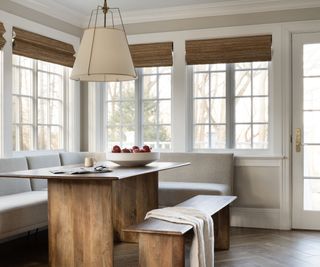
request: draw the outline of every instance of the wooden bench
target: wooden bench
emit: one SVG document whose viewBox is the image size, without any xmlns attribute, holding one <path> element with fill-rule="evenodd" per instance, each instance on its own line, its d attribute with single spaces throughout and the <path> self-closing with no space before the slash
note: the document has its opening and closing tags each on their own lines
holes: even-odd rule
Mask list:
<svg viewBox="0 0 320 267">
<path fill-rule="evenodd" d="M 139 224 L 131 226 L 123 230 L 128 233 L 139 233 L 139 267 L 182 267 L 185 263 L 185 244 L 187 233 L 192 232 L 192 226 L 190 225 L 180 224 L 168 222 L 161 220 L 150 218 Z M 221 196 L 199 195 L 177 205 L 179 207 L 191 207 L 202 211 L 212 216 L 214 223 L 215 247 L 216 250 L 224 250 L 229 249 L 230 222 L 229 205 L 238 197 L 232 196 Z"/>
</svg>

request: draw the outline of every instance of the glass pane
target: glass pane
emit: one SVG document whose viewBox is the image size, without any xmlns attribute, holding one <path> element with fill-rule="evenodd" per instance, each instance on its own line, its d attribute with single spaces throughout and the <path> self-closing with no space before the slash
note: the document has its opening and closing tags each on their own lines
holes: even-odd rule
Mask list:
<svg viewBox="0 0 320 267">
<path fill-rule="evenodd" d="M 107 115 L 108 125 L 113 125 L 122 123 L 121 122 L 121 117 L 120 106 L 120 102 L 108 102 L 107 105 Z"/>
<path fill-rule="evenodd" d="M 48 104 L 49 106 L 48 100 L 39 99 L 38 102 L 38 123 L 41 124 L 47 124 L 49 123 L 48 116 Z"/>
<path fill-rule="evenodd" d="M 12 147 L 13 151 L 16 151 L 17 149 L 17 135 L 19 127 L 14 125 L 12 127 Z"/>
<path fill-rule="evenodd" d="M 22 56 L 18 56 L 20 61 L 19 60 L 19 65 L 27 68 L 33 68 L 33 59 L 26 57 Z"/>
<path fill-rule="evenodd" d="M 306 143 L 320 143 L 320 124 L 314 122 L 319 122 L 320 120 L 320 112 L 312 111 L 314 112 L 306 112 L 305 110 L 304 115 L 304 133 L 303 135 L 305 144 Z"/>
<path fill-rule="evenodd" d="M 159 123 L 162 124 L 170 124 L 171 122 L 171 101 L 167 101 L 161 100 L 163 101 L 159 101 Z"/>
<path fill-rule="evenodd" d="M 196 97 L 208 97 L 209 95 L 209 73 L 196 73 L 192 76 L 194 77 L 193 86 L 193 96 Z"/>
<path fill-rule="evenodd" d="M 12 87 L 13 85 L 12 91 L 13 89 L 12 93 L 15 94 L 20 94 L 20 75 L 19 68 L 13 67 L 13 83 Z"/>
<path fill-rule="evenodd" d="M 236 63 L 235 65 L 235 69 L 251 69 L 252 63 L 250 62 L 246 63 L 246 62 L 242 63 Z"/>
<path fill-rule="evenodd" d="M 316 76 L 314 75 L 320 76 L 320 44 L 305 44 L 303 48 L 304 48 L 303 52 L 304 52 L 303 58 L 304 70 L 304 76 Z"/>
<path fill-rule="evenodd" d="M 141 69 L 143 70 L 143 74 L 157 74 L 157 67 L 147 67 L 149 68 L 145 68 Z"/>
<path fill-rule="evenodd" d="M 49 75 L 47 73 L 39 72 L 38 75 L 38 96 L 41 97 L 49 97 L 49 90 L 48 86 L 49 82 Z"/>
<path fill-rule="evenodd" d="M 212 73 L 211 76 L 211 97 L 225 97 L 226 95 L 226 73 L 224 72 L 220 72 L 222 73 Z"/>
<path fill-rule="evenodd" d="M 160 75 L 159 78 L 159 98 L 171 98 L 171 75 Z"/>
<path fill-rule="evenodd" d="M 38 69 L 44 71 L 49 72 L 50 68 L 50 63 L 44 61 L 40 61 L 39 59 L 38 64 Z"/>
<path fill-rule="evenodd" d="M 255 97 L 252 99 L 253 103 L 253 122 L 257 122 L 261 123 L 268 122 L 268 97 Z"/>
<path fill-rule="evenodd" d="M 144 120 L 144 124 L 157 124 L 157 102 L 155 101 L 145 101 L 143 102 L 143 106 L 144 114 L 143 112 Z"/>
<path fill-rule="evenodd" d="M 152 99 L 157 98 L 157 76 L 153 75 L 151 76 L 144 76 L 143 79 L 143 98 L 146 99 Z"/>
<path fill-rule="evenodd" d="M 62 147 L 62 131 L 61 127 L 55 126 L 51 126 L 51 136 L 50 149 L 53 150 L 61 149 Z"/>
<path fill-rule="evenodd" d="M 261 70 L 257 71 L 253 71 L 252 73 L 253 77 L 253 95 L 259 96 L 260 95 L 268 95 L 268 71 L 266 70 Z"/>
<path fill-rule="evenodd" d="M 251 147 L 251 125 L 236 125 L 236 140 L 235 144 L 236 148 L 243 149 L 250 149 Z"/>
<path fill-rule="evenodd" d="M 20 69 L 20 86 L 21 94 L 24 95 L 32 96 L 33 80 L 33 74 L 31 70 Z"/>
<path fill-rule="evenodd" d="M 148 145 L 154 148 L 157 148 L 157 127 L 155 126 L 144 126 L 143 129 L 143 143 Z"/>
<path fill-rule="evenodd" d="M 135 131 L 134 126 L 126 126 L 128 127 L 123 127 L 122 132 L 122 146 L 124 147 L 131 148 L 134 144 L 135 146 Z"/>
<path fill-rule="evenodd" d="M 13 123 L 19 123 L 19 113 L 20 115 L 19 108 L 20 110 L 19 105 L 19 97 L 13 96 L 12 99 L 12 103 L 13 107 L 12 112 L 12 117 Z"/>
<path fill-rule="evenodd" d="M 193 65 L 193 70 L 194 72 L 205 71 L 209 71 L 209 69 L 210 65 L 206 64 L 204 65 Z"/>
<path fill-rule="evenodd" d="M 120 100 L 120 83 L 112 82 L 108 82 L 106 86 L 107 94 L 107 100 L 110 101 Z"/>
<path fill-rule="evenodd" d="M 157 148 L 165 150 L 170 150 L 171 148 L 171 126 L 160 126 L 159 129 L 159 147 Z"/>
<path fill-rule="evenodd" d="M 135 83 L 134 81 L 131 81 L 127 82 L 122 82 L 121 86 L 122 93 L 121 91 L 122 96 L 122 100 L 130 99 L 134 99 L 135 97 Z"/>
<path fill-rule="evenodd" d="M 28 123 L 32 124 L 33 122 L 33 102 L 31 98 L 25 97 L 20 97 L 20 105 L 19 116 L 22 124 L 23 123 Z"/>
<path fill-rule="evenodd" d="M 113 146 L 116 145 L 120 145 L 121 147 L 121 128 L 119 127 L 108 127 L 107 130 L 107 135 L 108 151 L 111 151 Z"/>
<path fill-rule="evenodd" d="M 33 130 L 32 126 L 21 126 L 20 129 L 20 137 L 19 135 L 20 143 L 20 150 L 32 150 L 33 148 Z"/>
<path fill-rule="evenodd" d="M 62 109 L 62 105 L 60 101 L 56 101 L 54 100 L 49 102 L 50 104 L 49 111 L 50 109 L 50 115 L 49 120 L 50 124 L 53 124 L 62 125 L 62 113 L 63 115 Z"/>
<path fill-rule="evenodd" d="M 263 124 L 261 125 L 253 125 L 253 148 L 256 149 L 267 149 L 268 147 L 268 124 Z"/>
<path fill-rule="evenodd" d="M 238 96 L 250 96 L 251 94 L 251 71 L 236 71 L 235 76 L 235 95 Z"/>
<path fill-rule="evenodd" d="M 320 209 L 320 180 L 312 179 L 305 179 L 304 182 L 304 210 L 315 210 L 319 211 Z"/>
<path fill-rule="evenodd" d="M 211 102 L 211 122 L 209 123 L 225 123 L 226 121 L 226 100 L 224 99 L 212 99 Z"/>
<path fill-rule="evenodd" d="M 210 66 L 210 70 L 213 71 L 225 71 L 226 69 L 226 64 L 211 64 Z"/>
<path fill-rule="evenodd" d="M 58 99 L 62 99 L 63 97 L 63 82 L 62 77 L 61 77 L 57 75 L 50 75 L 50 97 L 53 98 Z"/>
<path fill-rule="evenodd" d="M 172 67 L 159 67 L 158 69 L 158 73 L 161 74 L 170 73 L 171 75 Z"/>
<path fill-rule="evenodd" d="M 121 114 L 122 118 L 122 125 L 129 125 L 135 122 L 135 102 L 131 101 L 126 101 L 121 103 L 122 110 Z"/>
<path fill-rule="evenodd" d="M 226 126 L 224 125 L 211 125 L 211 148 L 215 148 L 215 149 L 219 148 L 222 149 L 226 148 Z"/>
<path fill-rule="evenodd" d="M 246 123 L 251 122 L 251 98 L 236 98 L 235 101 L 235 112 L 236 122 L 239 123 Z"/>
<path fill-rule="evenodd" d="M 320 109 L 320 78 L 314 78 L 304 78 L 304 109 Z"/>
<path fill-rule="evenodd" d="M 39 126 L 38 129 L 38 149 L 43 150 L 49 150 L 50 148 L 49 140 L 50 136 L 49 126 Z"/>
<path fill-rule="evenodd" d="M 316 146 L 316 145 L 311 146 L 305 145 L 304 148 L 304 176 L 307 177 L 320 177 L 320 164 L 319 166 L 320 158 L 320 146 Z"/>
<path fill-rule="evenodd" d="M 194 148 L 196 149 L 209 148 L 209 126 L 207 125 L 195 125 L 194 128 Z"/>
<path fill-rule="evenodd" d="M 253 69 L 259 69 L 263 68 L 267 69 L 268 67 L 268 62 L 253 62 Z"/>
<path fill-rule="evenodd" d="M 194 102 L 194 123 L 209 123 L 209 100 L 207 99 L 195 99 Z"/>
</svg>

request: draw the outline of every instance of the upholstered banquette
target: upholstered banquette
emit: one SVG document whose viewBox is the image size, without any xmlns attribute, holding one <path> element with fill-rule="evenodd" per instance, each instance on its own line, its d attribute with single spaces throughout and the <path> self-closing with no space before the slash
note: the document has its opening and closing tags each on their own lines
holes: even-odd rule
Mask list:
<svg viewBox="0 0 320 267">
<path fill-rule="evenodd" d="M 232 195 L 233 189 L 233 183 L 234 159 L 233 154 L 229 153 L 221 154 L 223 153 L 161 153 L 160 161 L 187 162 L 191 163 L 189 166 L 160 172 L 159 177 L 159 206 L 173 206 L 197 195 Z"/>
<path fill-rule="evenodd" d="M 218 195 L 228 195 L 232 193 L 233 165 L 233 154 L 175 153 L 161 153 L 161 161 L 191 162 L 191 166 L 160 172 L 159 181 L 159 202 L 161 206 L 170 206 L 181 202 L 195 195 L 201 194 Z M 47 225 L 47 181 L 39 179 L 34 180 L 24 179 L 0 178 L 0 240 L 18 234 L 39 228 Z M 106 160 L 105 153 L 71 152 L 64 152 L 59 154 L 55 153 L 47 155 L 0 159 L 0 172 L 6 172 L 59 166 L 77 164 L 83 163 L 86 156 L 94 157 L 98 162 Z"/>
</svg>

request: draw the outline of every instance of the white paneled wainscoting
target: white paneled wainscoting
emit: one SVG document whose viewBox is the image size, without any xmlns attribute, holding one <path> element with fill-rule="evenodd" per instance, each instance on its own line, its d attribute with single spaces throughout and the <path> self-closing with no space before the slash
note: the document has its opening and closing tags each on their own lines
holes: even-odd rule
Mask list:
<svg viewBox="0 0 320 267">
<path fill-rule="evenodd" d="M 290 187 L 288 181 L 288 177 L 284 171 L 283 165 L 289 160 L 281 156 L 277 157 L 236 157 L 235 163 L 234 186 L 234 194 L 239 197 L 231 209 L 231 226 L 277 229 L 291 229 L 290 206 L 288 199 L 290 199 Z"/>
</svg>

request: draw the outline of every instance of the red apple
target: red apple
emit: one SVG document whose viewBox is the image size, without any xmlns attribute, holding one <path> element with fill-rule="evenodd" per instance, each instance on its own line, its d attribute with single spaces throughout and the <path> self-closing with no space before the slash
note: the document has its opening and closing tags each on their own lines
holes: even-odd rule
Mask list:
<svg viewBox="0 0 320 267">
<path fill-rule="evenodd" d="M 118 145 L 114 145 L 116 146 L 113 146 L 112 151 L 112 153 L 121 153 L 121 149 Z"/>
<path fill-rule="evenodd" d="M 123 150 L 122 148 L 122 153 L 130 153 L 130 150 L 126 148 L 124 148 Z"/>
<path fill-rule="evenodd" d="M 138 148 L 134 148 L 133 151 L 133 153 L 139 153 L 140 151 L 140 149 Z"/>
<path fill-rule="evenodd" d="M 139 149 L 139 147 L 137 146 L 133 146 L 132 149 L 134 150 L 135 149 Z"/>
<path fill-rule="evenodd" d="M 143 151 L 146 152 L 151 152 L 151 148 L 147 145 L 144 145 L 143 147 Z"/>
</svg>

